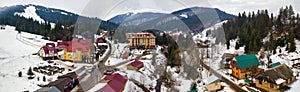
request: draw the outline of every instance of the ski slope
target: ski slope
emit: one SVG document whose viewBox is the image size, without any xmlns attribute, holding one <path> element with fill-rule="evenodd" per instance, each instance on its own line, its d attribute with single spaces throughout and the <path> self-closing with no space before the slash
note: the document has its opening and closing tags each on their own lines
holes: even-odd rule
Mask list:
<svg viewBox="0 0 300 92">
<path fill-rule="evenodd" d="M 36 78 L 32 80 L 28 80 L 26 72 L 27 74 L 28 69 L 30 66 L 34 66 L 42 62 L 43 60 L 39 57 L 35 55 L 31 55 L 37 52 L 40 48 L 37 46 L 27 44 L 24 42 L 17 40 L 17 37 L 19 37 L 18 32 L 19 31 L 15 31 L 15 27 L 8 26 L 7 25 L 5 30 L 0 30 L 0 41 L 0 81 L 1 79 L 0 86 L 0 92 L 14 92 L 29 91 L 31 92 L 36 90 L 41 87 L 37 86 L 37 82 L 38 83 Z M 18 72 L 21 71 L 23 76 L 24 77 L 18 77 Z M 24 32 L 20 33 L 25 36 L 29 36 L 29 34 Z M 43 78 L 40 78 L 40 82 L 41 80 Z"/>
</svg>

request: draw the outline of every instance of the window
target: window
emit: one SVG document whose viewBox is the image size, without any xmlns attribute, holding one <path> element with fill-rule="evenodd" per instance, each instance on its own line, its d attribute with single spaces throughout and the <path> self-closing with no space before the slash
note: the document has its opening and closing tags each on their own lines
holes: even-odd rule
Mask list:
<svg viewBox="0 0 300 92">
<path fill-rule="evenodd" d="M 270 84 L 270 88 L 274 88 L 274 86 L 271 82 Z"/>
<path fill-rule="evenodd" d="M 259 84 L 262 84 L 262 82 L 263 81 L 259 80 Z"/>
</svg>

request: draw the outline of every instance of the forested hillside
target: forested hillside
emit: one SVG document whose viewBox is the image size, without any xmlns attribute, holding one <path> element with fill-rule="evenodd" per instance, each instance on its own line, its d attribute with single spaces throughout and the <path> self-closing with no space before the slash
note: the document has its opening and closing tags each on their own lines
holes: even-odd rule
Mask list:
<svg viewBox="0 0 300 92">
<path fill-rule="evenodd" d="M 75 34 L 74 29 L 77 28 L 76 30 L 78 34 L 85 33 L 87 32 L 85 31 L 95 31 L 92 33 L 97 33 L 99 29 L 100 30 L 113 30 L 117 28 L 117 25 L 113 23 L 101 20 L 102 19 L 95 18 L 91 18 L 82 16 L 62 10 L 58 9 L 49 8 L 37 5 L 33 5 L 29 4 L 31 5 L 20 5 L 5 7 L 0 7 L 0 25 L 8 25 L 15 26 L 19 33 L 24 32 L 26 32 L 40 35 L 44 36 L 44 39 L 49 39 L 53 41 L 62 40 L 63 40 L 67 41 L 72 39 L 74 32 Z M 35 13 L 39 16 L 37 17 L 41 17 L 43 21 L 38 21 L 34 18 L 30 18 L 18 15 L 18 13 L 24 13 L 26 8 L 28 8 L 29 7 L 34 7 Z M 78 22 L 77 19 L 81 19 Z M 55 27 L 51 28 L 51 25 Z M 94 25 L 97 24 L 96 26 Z"/>
<path fill-rule="evenodd" d="M 291 52 L 295 51 L 295 38 L 299 40 L 300 38 L 300 31 L 299 14 L 295 14 L 292 6 L 287 6 L 283 8 L 280 8 L 278 15 L 274 15 L 273 13 L 269 13 L 268 10 L 259 10 L 255 13 L 256 12 L 250 12 L 246 14 L 246 12 L 240 13 L 238 14 L 238 18 L 229 20 L 227 23 L 223 24 L 223 27 L 225 32 L 227 43 L 227 47 L 228 49 L 229 40 L 238 38 L 239 39 L 237 43 L 236 48 L 237 49 L 242 46 L 245 46 L 245 49 L 246 53 L 254 53 L 258 51 L 259 51 L 263 46 L 264 50 L 274 51 L 277 46 L 281 46 L 282 47 L 287 46 L 287 51 Z M 264 43 L 263 39 L 267 39 Z"/>
</svg>

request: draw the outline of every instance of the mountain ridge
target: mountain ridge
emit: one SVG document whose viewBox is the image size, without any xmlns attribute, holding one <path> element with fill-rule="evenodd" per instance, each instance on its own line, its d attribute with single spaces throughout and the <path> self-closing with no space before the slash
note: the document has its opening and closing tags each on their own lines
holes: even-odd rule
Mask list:
<svg viewBox="0 0 300 92">
<path fill-rule="evenodd" d="M 189 7 L 191 8 L 187 8 L 171 12 L 172 13 L 153 13 L 145 12 L 135 14 L 131 13 L 128 13 L 117 15 L 107 21 L 113 22 L 119 25 L 119 26 L 123 26 L 133 28 L 138 28 L 144 30 L 150 29 L 169 30 L 187 30 L 195 32 L 199 32 L 206 28 L 215 24 L 222 21 L 231 19 L 236 17 L 235 15 L 229 14 L 217 8 L 201 7 Z M 139 15 L 144 15 L 144 17 L 139 17 Z M 157 14 L 154 16 L 152 15 Z"/>
</svg>

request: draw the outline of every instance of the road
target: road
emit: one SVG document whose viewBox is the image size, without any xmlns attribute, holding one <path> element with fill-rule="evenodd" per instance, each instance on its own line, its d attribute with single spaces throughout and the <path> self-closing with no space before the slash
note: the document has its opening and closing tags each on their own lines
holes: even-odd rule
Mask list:
<svg viewBox="0 0 300 92">
<path fill-rule="evenodd" d="M 109 50 L 102 60 L 103 61 L 97 61 L 94 65 L 90 73 L 80 80 L 80 81 L 79 85 L 75 87 L 72 91 L 73 92 L 85 92 L 92 88 L 93 87 L 98 83 L 99 79 L 103 77 L 103 74 L 104 70 L 111 68 L 104 65 L 104 61 L 105 61 L 110 57 L 111 53 L 111 45 L 112 44 L 108 43 L 109 45 L 110 50 L 109 48 Z"/>
<path fill-rule="evenodd" d="M 87 91 L 96 85 L 104 75 L 104 71 L 110 69 L 123 65 L 129 62 L 131 60 L 127 60 L 124 62 L 119 63 L 113 66 L 106 66 L 104 65 L 105 61 L 107 61 L 110 56 L 112 51 L 111 49 L 112 47 L 110 43 L 109 44 L 109 48 L 110 48 L 109 50 L 102 60 L 95 63 L 92 69 L 90 74 L 87 75 L 83 78 L 82 79 L 79 84 L 79 85 L 75 87 L 72 91 L 73 92 L 85 92 Z"/>
<path fill-rule="evenodd" d="M 200 61 L 201 66 L 202 66 L 206 69 L 208 70 L 217 77 L 226 83 L 237 92 L 248 92 L 239 86 L 233 81 L 229 79 L 223 75 L 219 73 L 215 70 L 211 68 L 202 61 Z"/>
</svg>

